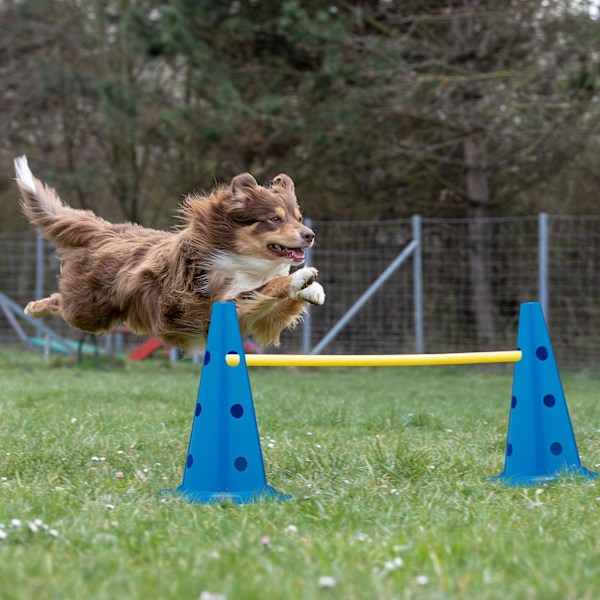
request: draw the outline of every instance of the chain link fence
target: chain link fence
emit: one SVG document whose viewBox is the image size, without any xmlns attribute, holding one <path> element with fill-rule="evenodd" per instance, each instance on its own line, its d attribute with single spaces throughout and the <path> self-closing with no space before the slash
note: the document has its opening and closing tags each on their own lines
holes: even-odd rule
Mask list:
<svg viewBox="0 0 600 600">
<path fill-rule="evenodd" d="M 421 237 L 424 343 L 426 352 L 443 352 L 511 349 L 515 347 L 520 303 L 539 300 L 540 296 L 540 234 L 538 217 L 479 220 L 475 228 L 473 220 L 422 219 Z M 575 368 L 596 367 L 600 362 L 597 358 L 600 341 L 600 216 L 549 216 L 547 256 L 547 318 L 554 347 L 560 365 Z M 291 353 L 315 346 L 364 292 L 413 239 L 411 219 L 378 222 L 313 222 L 318 242 L 312 253 L 312 264 L 319 269 L 319 279 L 326 289 L 327 299 L 323 307 L 312 307 L 307 325 L 284 335 L 279 351 Z M 415 312 L 412 257 L 397 270 L 324 350 L 328 353 L 376 354 L 415 352 Z M 36 295 L 36 236 L 32 233 L 0 235 L 0 291 L 23 306 Z M 481 337 L 473 269 L 474 260 L 482 247 L 485 254 L 485 273 L 490 291 L 487 310 L 492 336 Z M 43 255 L 43 289 L 48 293 L 55 290 L 59 267 L 50 245 L 45 243 Z M 0 313 L 0 343 L 14 345 L 21 342 L 6 318 Z M 49 319 L 46 324 L 72 339 L 79 339 L 80 335 L 55 319 Z M 130 344 L 139 343 L 139 338 L 131 337 Z"/>
</svg>

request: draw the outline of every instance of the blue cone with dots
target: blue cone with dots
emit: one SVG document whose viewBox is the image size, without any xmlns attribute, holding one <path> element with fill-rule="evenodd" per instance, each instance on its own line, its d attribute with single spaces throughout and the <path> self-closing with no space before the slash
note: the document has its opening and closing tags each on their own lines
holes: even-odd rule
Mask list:
<svg viewBox="0 0 600 600">
<path fill-rule="evenodd" d="M 225 302 L 213 304 L 211 320 L 191 434 L 182 483 L 178 488 L 164 492 L 181 494 L 193 503 L 232 503 L 241 504 L 272 500 L 289 500 L 291 496 L 278 492 L 267 485 L 259 437 L 245 357 L 234 303 Z M 230 367 L 226 361 L 226 354 L 239 354 L 239 365 Z"/>
<path fill-rule="evenodd" d="M 537 485 L 554 479 L 561 475 L 575 475 L 587 478 L 595 478 L 598 474 L 589 471 L 581 465 L 559 373 L 541 305 L 535 302 L 521 304 L 517 348 L 522 351 L 522 359 L 515 365 L 504 472 L 493 478 L 511 486 Z"/>
</svg>

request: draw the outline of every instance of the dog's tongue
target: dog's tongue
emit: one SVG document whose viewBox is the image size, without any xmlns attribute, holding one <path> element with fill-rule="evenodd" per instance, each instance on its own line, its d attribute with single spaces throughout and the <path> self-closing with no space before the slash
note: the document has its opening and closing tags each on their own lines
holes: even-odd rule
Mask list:
<svg viewBox="0 0 600 600">
<path fill-rule="evenodd" d="M 303 248 L 286 248 L 286 255 L 291 259 L 295 261 L 303 261 L 305 257 L 305 252 Z"/>
</svg>

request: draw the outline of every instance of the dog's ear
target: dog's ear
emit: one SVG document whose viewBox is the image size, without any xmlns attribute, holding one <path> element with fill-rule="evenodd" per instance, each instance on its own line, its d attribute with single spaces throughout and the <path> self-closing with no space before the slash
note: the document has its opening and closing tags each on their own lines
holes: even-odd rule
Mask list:
<svg viewBox="0 0 600 600">
<path fill-rule="evenodd" d="M 293 181 L 288 175 L 284 174 L 278 174 L 273 180 L 273 185 L 281 187 L 290 192 L 295 193 L 295 186 Z"/>
<path fill-rule="evenodd" d="M 243 173 L 233 178 L 231 184 L 232 196 L 227 204 L 227 213 L 234 219 L 242 222 L 247 220 L 247 211 L 248 201 L 253 194 L 258 190 L 259 186 L 254 177 L 248 173 Z"/>
<path fill-rule="evenodd" d="M 258 188 L 258 183 L 252 175 L 248 173 L 242 173 L 233 178 L 231 183 L 231 187 L 233 192 L 236 197 L 246 197 L 249 192 Z"/>
</svg>

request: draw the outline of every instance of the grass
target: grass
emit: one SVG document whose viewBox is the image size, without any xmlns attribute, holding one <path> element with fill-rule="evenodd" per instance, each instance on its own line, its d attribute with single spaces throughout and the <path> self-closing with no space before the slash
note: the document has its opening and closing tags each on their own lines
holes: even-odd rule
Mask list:
<svg viewBox="0 0 600 600">
<path fill-rule="evenodd" d="M 198 368 L 186 362 L 171 366 L 164 362 L 95 369 L 58 364 L 44 365 L 35 354 L 0 354 L 0 519 L 7 537 L 0 539 L 0 586 L 2 599 L 202 599 L 224 596 L 227 600 L 340 598 L 345 599 L 439 598 L 594 599 L 600 596 L 599 482 L 565 478 L 539 488 L 509 489 L 486 479 L 503 469 L 512 373 L 510 368 L 456 367 L 441 368 L 322 370 L 253 369 L 250 375 L 269 485 L 296 496 L 292 502 L 239 506 L 200 506 L 157 494 L 158 489 L 180 485 L 198 384 Z M 600 375 L 587 372 L 562 375 L 583 464 L 592 469 L 600 463 L 600 404 L 597 400 Z M 36 519 L 44 523 L 36 533 L 27 526 Z M 336 579 L 332 587 L 323 587 L 323 575 Z M 20 519 L 21 527 L 13 527 L 10 520 Z"/>
</svg>

